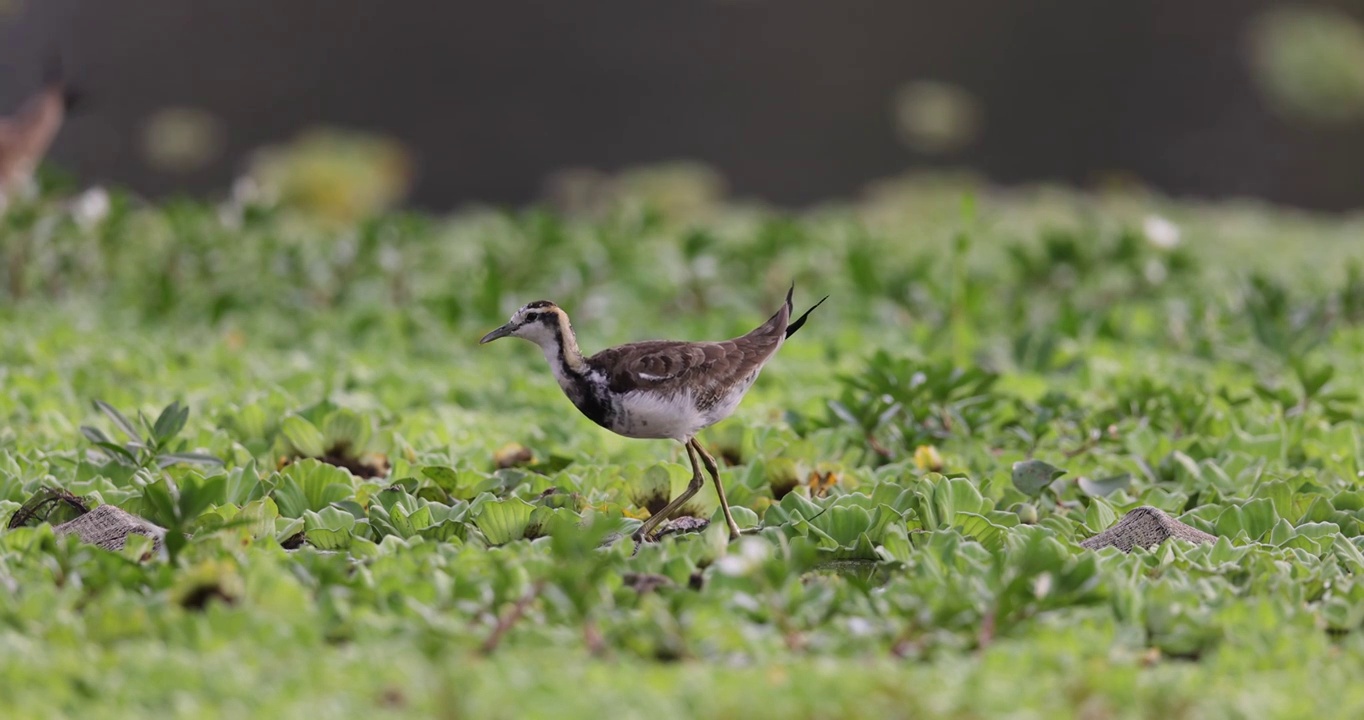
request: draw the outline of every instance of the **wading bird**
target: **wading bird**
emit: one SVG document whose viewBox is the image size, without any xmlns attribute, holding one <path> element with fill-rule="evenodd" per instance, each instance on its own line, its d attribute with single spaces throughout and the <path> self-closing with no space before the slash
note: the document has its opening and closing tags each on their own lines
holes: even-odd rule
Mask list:
<svg viewBox="0 0 1364 720">
<path fill-rule="evenodd" d="M 637 541 L 648 540 L 651 532 L 698 492 L 705 482 L 699 463 L 703 463 L 714 483 L 732 541 L 741 533 L 731 514 L 716 463 L 695 439 L 697 433 L 730 415 L 780 346 L 805 323 L 808 316 L 826 297 L 792 322 L 792 287 L 782 307 L 762 325 L 741 337 L 717 342 L 646 341 L 609 348 L 587 358 L 580 351 L 567 314 L 551 301 L 534 301 L 519 309 L 507 323 L 483 336 L 480 345 L 509 335 L 526 339 L 540 346 L 561 389 L 583 414 L 606 429 L 626 437 L 646 439 L 675 439 L 685 446 L 694 475 L 686 490 L 643 523 L 634 536 Z"/>
<path fill-rule="evenodd" d="M 0 210 L 8 199 L 27 189 L 34 173 L 61 127 L 66 115 L 76 104 L 78 95 L 65 78 L 60 61 L 51 61 L 45 72 L 43 89 L 28 99 L 12 116 L 0 117 Z"/>
</svg>

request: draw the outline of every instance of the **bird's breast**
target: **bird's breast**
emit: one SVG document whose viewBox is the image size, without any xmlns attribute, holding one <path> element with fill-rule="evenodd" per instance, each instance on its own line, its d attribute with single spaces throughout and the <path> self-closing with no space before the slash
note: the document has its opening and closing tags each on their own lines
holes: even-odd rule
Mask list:
<svg viewBox="0 0 1364 720">
<path fill-rule="evenodd" d="M 608 428 L 621 435 L 634 438 L 669 438 L 685 441 L 711 423 L 706 416 L 696 405 L 691 393 L 662 394 L 648 391 L 633 391 L 619 395 L 615 401 L 616 411 Z"/>
</svg>

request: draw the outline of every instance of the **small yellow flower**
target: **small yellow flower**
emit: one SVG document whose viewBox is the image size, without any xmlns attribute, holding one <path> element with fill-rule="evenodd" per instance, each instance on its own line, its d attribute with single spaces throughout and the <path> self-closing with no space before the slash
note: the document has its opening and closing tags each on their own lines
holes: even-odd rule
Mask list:
<svg viewBox="0 0 1364 720">
<path fill-rule="evenodd" d="M 620 509 L 622 515 L 628 518 L 642 520 L 647 519 L 651 514 L 646 508 L 636 508 L 624 507 Z"/>
<path fill-rule="evenodd" d="M 494 453 L 494 463 L 498 469 L 504 469 L 532 465 L 535 461 L 535 457 L 532 451 L 519 443 L 512 442 L 504 445 Z"/>
<path fill-rule="evenodd" d="M 924 470 L 935 472 L 939 472 L 943 469 L 944 463 L 939 451 L 934 446 L 928 445 L 921 445 L 916 448 L 914 455 L 914 462 L 917 468 Z"/>
</svg>

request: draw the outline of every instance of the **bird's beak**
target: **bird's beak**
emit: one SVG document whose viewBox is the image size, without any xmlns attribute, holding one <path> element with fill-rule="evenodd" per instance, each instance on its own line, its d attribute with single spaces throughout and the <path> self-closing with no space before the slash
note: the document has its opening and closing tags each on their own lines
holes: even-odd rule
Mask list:
<svg viewBox="0 0 1364 720">
<path fill-rule="evenodd" d="M 511 335 L 511 330 L 506 324 L 484 335 L 479 342 L 481 344 L 485 344 L 494 340 Z"/>
</svg>

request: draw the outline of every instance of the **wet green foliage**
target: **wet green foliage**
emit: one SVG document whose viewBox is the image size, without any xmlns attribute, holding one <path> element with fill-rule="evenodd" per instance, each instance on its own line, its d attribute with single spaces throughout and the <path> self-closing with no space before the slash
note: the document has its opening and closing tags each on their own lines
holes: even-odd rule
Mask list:
<svg viewBox="0 0 1364 720">
<path fill-rule="evenodd" d="M 51 201 L 13 209 L 0 226 L 0 522 L 54 487 L 94 505 L 112 503 L 169 529 L 164 554 L 145 560 L 151 541 L 104 552 L 34 521 L 0 534 L 0 687 L 14 717 L 123 715 L 144 708 L 167 716 L 526 717 L 1136 717 L 1357 716 L 1363 706 L 1364 548 L 1364 250 L 1357 221 L 1313 220 L 1254 209 L 1038 192 L 974 198 L 972 187 L 923 182 L 882 188 L 865 202 L 790 215 L 745 206 L 674 207 L 625 194 L 590 215 L 469 210 L 444 218 L 389 214 L 340 231 L 272 205 L 113 202 L 103 218 Z M 833 296 L 783 348 L 734 417 L 701 436 L 718 458 L 743 539 L 727 544 L 723 523 L 636 549 L 628 534 L 690 478 L 680 444 L 616 438 L 579 416 L 563 397 L 535 347 L 519 342 L 480 347 L 476 339 L 526 301 L 551 298 L 571 312 L 584 350 L 649 337 L 711 339 L 745 332 L 776 308 L 793 279 L 799 304 Z M 1077 544 L 1145 504 L 1219 537 L 1216 544 L 1089 552 Z M 683 513 L 714 520 L 718 505 L 709 487 Z"/>
</svg>

